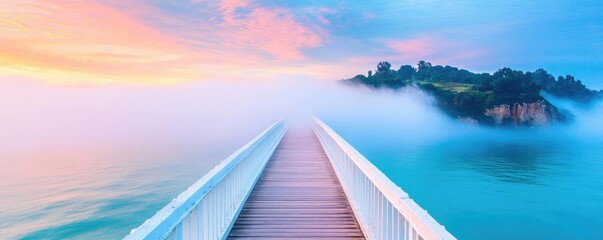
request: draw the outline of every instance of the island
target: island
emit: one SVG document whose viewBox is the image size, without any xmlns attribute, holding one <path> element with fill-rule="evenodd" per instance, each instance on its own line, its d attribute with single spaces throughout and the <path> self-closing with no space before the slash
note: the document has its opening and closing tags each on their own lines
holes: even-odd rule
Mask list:
<svg viewBox="0 0 603 240">
<path fill-rule="evenodd" d="M 436 104 L 443 112 L 455 119 L 472 124 L 492 126 L 545 126 L 551 123 L 565 123 L 573 120 L 573 115 L 568 111 L 557 107 L 542 96 L 543 92 L 557 98 L 572 100 L 581 105 L 586 106 L 603 97 L 603 91 L 597 91 L 589 89 L 579 80 L 570 75 L 555 77 L 542 68 L 532 72 L 524 72 L 506 67 L 500 69 L 492 74 L 488 73 L 476 73 L 450 66 L 433 65 L 425 61 L 419 61 L 416 68 L 410 65 L 403 65 L 397 70 L 392 70 L 390 62 L 379 62 L 375 71 L 369 71 L 367 76 L 361 74 L 349 79 L 344 79 L 343 82 L 352 85 L 362 85 L 374 88 L 400 89 L 406 87 L 416 87 L 434 96 Z"/>
</svg>

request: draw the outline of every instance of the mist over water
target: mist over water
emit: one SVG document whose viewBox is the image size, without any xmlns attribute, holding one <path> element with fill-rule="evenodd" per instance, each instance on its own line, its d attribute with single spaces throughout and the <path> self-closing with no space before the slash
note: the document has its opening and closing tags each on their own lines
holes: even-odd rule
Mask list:
<svg viewBox="0 0 603 240">
<path fill-rule="evenodd" d="M 433 105 L 433 98 L 412 87 L 400 91 L 378 90 L 310 80 L 251 82 L 206 81 L 166 86 L 115 85 L 99 86 L 50 85 L 26 79 L 0 79 L 0 185 L 0 236 L 10 238 L 121 239 L 225 158 L 272 123 L 285 115 L 294 120 L 304 119 L 313 114 L 324 120 L 362 153 L 460 239 L 483 239 L 484 234 L 495 234 L 490 239 L 518 239 L 572 238 L 595 239 L 603 235 L 597 226 L 603 225 L 603 207 L 599 207 L 603 194 L 603 103 L 588 110 L 571 109 L 577 120 L 569 125 L 553 125 L 540 129 L 498 129 L 469 126 L 450 119 Z"/>
<path fill-rule="evenodd" d="M 0 81 L 0 180 L 0 238 L 53 239 L 120 239 L 152 215 L 230 154 L 243 145 L 284 114 L 279 102 L 265 99 L 265 95 L 278 89 L 253 88 L 245 84 L 209 82 L 171 86 L 60 86 L 19 79 Z"/>
<path fill-rule="evenodd" d="M 391 114 L 389 119 L 372 118 L 361 124 L 347 124 L 341 119 L 325 119 L 331 126 L 404 190 L 454 235 L 460 239 L 603 239 L 603 168 L 603 103 L 596 103 L 587 108 L 553 98 L 553 102 L 575 114 L 575 121 L 567 125 L 550 125 L 544 128 L 516 129 L 487 128 L 466 126 L 446 119 L 440 120 L 429 115 L 421 115 L 423 119 L 415 124 L 396 124 L 401 121 L 390 117 L 406 118 L 408 116 Z"/>
</svg>

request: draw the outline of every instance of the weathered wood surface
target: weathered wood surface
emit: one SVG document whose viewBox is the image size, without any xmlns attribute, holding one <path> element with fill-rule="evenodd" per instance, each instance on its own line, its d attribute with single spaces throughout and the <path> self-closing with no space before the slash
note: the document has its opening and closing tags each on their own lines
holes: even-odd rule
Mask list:
<svg viewBox="0 0 603 240">
<path fill-rule="evenodd" d="M 284 238 L 329 239 L 365 239 L 336 176 L 318 140 L 310 128 L 302 129 L 290 129 L 285 136 L 253 190 L 240 215 L 236 221 L 228 239 L 280 239 Z"/>
</svg>

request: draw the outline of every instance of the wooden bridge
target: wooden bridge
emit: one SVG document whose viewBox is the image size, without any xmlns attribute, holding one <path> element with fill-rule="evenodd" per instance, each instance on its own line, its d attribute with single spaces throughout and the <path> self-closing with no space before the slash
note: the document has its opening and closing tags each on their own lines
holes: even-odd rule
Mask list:
<svg viewBox="0 0 603 240">
<path fill-rule="evenodd" d="M 156 214 L 123 239 L 317 239 L 456 239 L 373 165 L 325 124 L 314 117 L 312 127 L 294 127 L 288 130 L 283 120 L 277 122 L 221 163 Z"/>
<path fill-rule="evenodd" d="M 257 183 L 230 233 L 229 238 L 235 239 L 244 238 L 275 238 L 310 237 L 319 238 L 340 237 L 365 238 L 356 220 L 341 186 L 318 140 L 310 129 L 293 129 L 288 131 Z"/>
</svg>

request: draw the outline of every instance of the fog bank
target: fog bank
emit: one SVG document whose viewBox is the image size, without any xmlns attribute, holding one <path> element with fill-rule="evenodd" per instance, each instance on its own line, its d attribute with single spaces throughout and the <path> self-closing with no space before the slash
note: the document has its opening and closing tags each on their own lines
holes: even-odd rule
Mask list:
<svg viewBox="0 0 603 240">
<path fill-rule="evenodd" d="M 168 201 L 273 122 L 285 116 L 293 122 L 307 121 L 310 115 L 317 115 L 362 152 L 369 155 L 387 150 L 406 154 L 411 150 L 448 141 L 459 142 L 459 148 L 480 148 L 485 143 L 498 142 L 502 152 L 526 143 L 555 141 L 544 146 L 558 146 L 564 141 L 579 141 L 590 142 L 603 140 L 603 104 L 599 103 L 588 110 L 568 107 L 576 116 L 576 121 L 568 125 L 552 125 L 544 128 L 522 129 L 504 129 L 471 126 L 451 119 L 434 106 L 432 97 L 412 87 L 398 91 L 378 90 L 332 82 L 297 80 L 239 82 L 207 81 L 164 86 L 130 85 L 100 85 L 96 86 L 52 85 L 30 79 L 4 78 L 0 80 L 0 165 L 0 193 L 11 198 L 0 198 L 0 205 L 12 207 L 0 210 L 0 235 L 17 238 L 20 234 L 39 231 L 56 232 L 70 228 L 70 223 L 101 216 L 114 219 L 106 223 L 127 222 L 121 229 L 99 228 L 78 237 L 91 238 L 96 235 L 121 237 L 154 213 Z M 107 210 L 114 203 L 121 207 Z M 118 205 L 121 200 L 130 203 Z"/>
<path fill-rule="evenodd" d="M 353 128 L 359 134 L 370 131 L 376 136 L 401 138 L 414 142 L 428 141 L 452 135 L 482 130 L 491 133 L 493 129 L 472 127 L 449 118 L 434 106 L 433 98 L 417 89 L 410 87 L 400 91 L 380 90 L 345 85 L 334 82 L 320 82 L 311 80 L 250 82 L 205 81 L 167 86 L 114 85 L 96 86 L 51 85 L 27 79 L 2 79 L 0 83 L 0 124 L 2 131 L 0 138 L 0 148 L 5 156 L 10 153 L 85 147 L 100 149 L 104 147 L 115 148 L 147 148 L 153 145 L 202 148 L 229 139 L 241 137 L 247 140 L 278 119 L 284 116 L 295 119 L 316 115 L 330 124 L 343 128 Z M 528 130 L 527 132 L 550 131 L 567 134 L 603 135 L 603 103 L 598 103 L 589 110 L 573 107 L 570 103 L 559 100 L 551 100 L 576 115 L 576 121 L 566 126 L 551 126 L 538 130 Z M 502 132 L 512 132 L 518 129 L 509 129 Z"/>
</svg>

